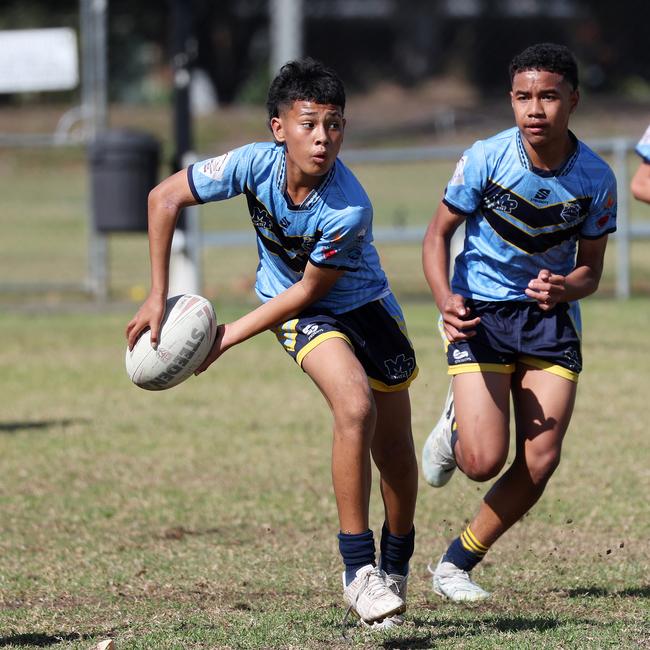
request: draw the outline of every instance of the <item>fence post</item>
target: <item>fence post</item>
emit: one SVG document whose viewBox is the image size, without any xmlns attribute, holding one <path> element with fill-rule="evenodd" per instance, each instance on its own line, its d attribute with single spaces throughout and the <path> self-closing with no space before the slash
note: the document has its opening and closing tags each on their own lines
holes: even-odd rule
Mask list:
<svg viewBox="0 0 650 650">
<path fill-rule="evenodd" d="M 615 294 L 618 299 L 625 299 L 630 297 L 630 235 L 628 191 L 629 193 L 626 154 L 626 141 L 620 137 L 613 141 L 613 163 L 617 184 L 618 205 L 617 210 L 617 230 L 616 234 L 617 252 L 617 269 Z"/>
</svg>

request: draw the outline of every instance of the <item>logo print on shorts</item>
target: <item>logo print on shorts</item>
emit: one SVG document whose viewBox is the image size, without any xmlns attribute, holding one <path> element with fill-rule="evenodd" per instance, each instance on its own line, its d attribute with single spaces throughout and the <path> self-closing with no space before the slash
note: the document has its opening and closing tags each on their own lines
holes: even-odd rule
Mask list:
<svg viewBox="0 0 650 650">
<path fill-rule="evenodd" d="M 399 354 L 395 359 L 388 359 L 384 361 L 385 366 L 388 374 L 391 378 L 405 380 L 411 375 L 415 367 L 415 359 L 412 357 L 407 357 L 403 354 Z"/>
<path fill-rule="evenodd" d="M 469 359 L 469 354 L 467 351 L 463 351 L 456 349 L 454 349 L 452 355 L 454 360 L 458 363 L 459 363 L 465 360 Z"/>
</svg>

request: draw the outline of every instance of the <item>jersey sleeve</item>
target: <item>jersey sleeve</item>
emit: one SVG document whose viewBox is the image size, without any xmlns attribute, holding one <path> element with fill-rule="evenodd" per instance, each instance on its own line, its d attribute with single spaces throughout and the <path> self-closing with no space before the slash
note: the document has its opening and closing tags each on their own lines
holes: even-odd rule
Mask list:
<svg viewBox="0 0 650 650">
<path fill-rule="evenodd" d="M 249 172 L 251 159 L 254 145 L 248 145 L 232 150 L 224 154 L 195 163 L 189 166 L 187 171 L 190 188 L 198 203 L 203 203 L 231 198 L 243 192 Z"/>
<path fill-rule="evenodd" d="M 580 232 L 580 236 L 587 239 L 597 239 L 616 230 L 617 204 L 617 193 L 616 180 L 612 171 L 608 168 L 598 189 L 594 194 L 588 215 L 582 225 Z"/>
<path fill-rule="evenodd" d="M 364 207 L 351 209 L 341 213 L 334 218 L 329 219 L 323 229 L 322 234 L 312 249 L 310 256 L 310 262 L 316 266 L 331 268 L 339 270 L 354 271 L 358 269 L 363 252 L 363 247 L 369 235 L 372 219 L 372 209 Z"/>
<path fill-rule="evenodd" d="M 638 143 L 635 150 L 638 155 L 643 159 L 645 163 L 650 163 L 650 127 L 649 125 L 641 139 Z"/>
<path fill-rule="evenodd" d="M 487 165 L 484 147 L 482 142 L 478 141 L 470 149 L 466 150 L 458 162 L 453 175 L 446 188 L 443 203 L 453 210 L 470 216 L 479 208 L 483 191 L 487 183 Z"/>
</svg>

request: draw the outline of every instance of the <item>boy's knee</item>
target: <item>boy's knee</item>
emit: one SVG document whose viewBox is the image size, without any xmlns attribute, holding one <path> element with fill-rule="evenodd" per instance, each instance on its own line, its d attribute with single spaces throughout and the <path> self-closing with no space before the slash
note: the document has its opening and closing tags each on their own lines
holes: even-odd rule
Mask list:
<svg viewBox="0 0 650 650">
<path fill-rule="evenodd" d="M 394 473 L 407 475 L 414 472 L 418 472 L 416 455 L 411 436 L 406 435 L 402 437 L 396 436 L 392 439 L 379 445 L 373 443 L 373 458 L 378 468 L 382 471 L 388 467 Z"/>
<path fill-rule="evenodd" d="M 369 396 L 355 395 L 357 396 L 351 396 L 336 407 L 334 413 L 337 429 L 351 433 L 356 432 L 366 432 L 371 436 L 375 424 L 377 415 L 374 400 Z"/>
<path fill-rule="evenodd" d="M 502 469 L 506 460 L 506 456 L 498 456 L 492 453 L 486 452 L 478 452 L 474 451 L 463 455 L 462 470 L 465 475 L 472 480 L 479 482 L 485 482 L 497 476 Z"/>
<path fill-rule="evenodd" d="M 540 453 L 528 457 L 527 464 L 532 484 L 541 486 L 545 485 L 552 475 L 560 462 L 561 453 L 559 449 L 553 449 Z"/>
</svg>

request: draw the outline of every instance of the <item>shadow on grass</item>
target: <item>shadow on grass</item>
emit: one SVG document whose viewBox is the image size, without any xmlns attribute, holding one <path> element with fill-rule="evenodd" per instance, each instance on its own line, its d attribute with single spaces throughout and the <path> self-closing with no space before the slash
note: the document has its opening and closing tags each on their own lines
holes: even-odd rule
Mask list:
<svg viewBox="0 0 650 650">
<path fill-rule="evenodd" d="M 22 431 L 45 429 L 48 429 L 54 427 L 66 427 L 75 424 L 83 423 L 89 421 L 84 419 L 63 419 L 59 420 L 22 421 L 12 422 L 0 422 L 0 433 L 4 433 L 13 434 Z"/>
<path fill-rule="evenodd" d="M 485 635 L 486 629 L 491 629 L 496 632 L 513 632 L 532 631 L 541 632 L 553 630 L 566 624 L 554 618 L 550 618 L 515 616 L 517 617 L 497 617 L 481 618 L 474 620 L 461 619 L 457 620 L 446 620 L 441 623 L 435 623 L 425 619 L 417 618 L 412 619 L 418 631 L 417 635 L 409 637 L 385 641 L 380 647 L 390 649 L 406 649 L 415 650 L 429 648 L 437 641 L 459 637 L 480 636 Z"/>
<path fill-rule="evenodd" d="M 614 596 L 638 598 L 646 598 L 650 597 L 650 586 L 642 586 L 638 587 L 628 588 L 618 591 L 600 587 L 580 587 L 567 590 L 568 597 L 596 597 L 594 598 Z"/>
<path fill-rule="evenodd" d="M 4 637 L 0 637 L 0 647 L 17 646 L 27 646 L 46 647 L 55 645 L 64 642 L 85 640 L 95 638 L 97 635 L 72 633 L 68 634 L 55 634 L 51 635 L 39 633 L 32 633 L 28 634 L 18 634 Z"/>
</svg>

